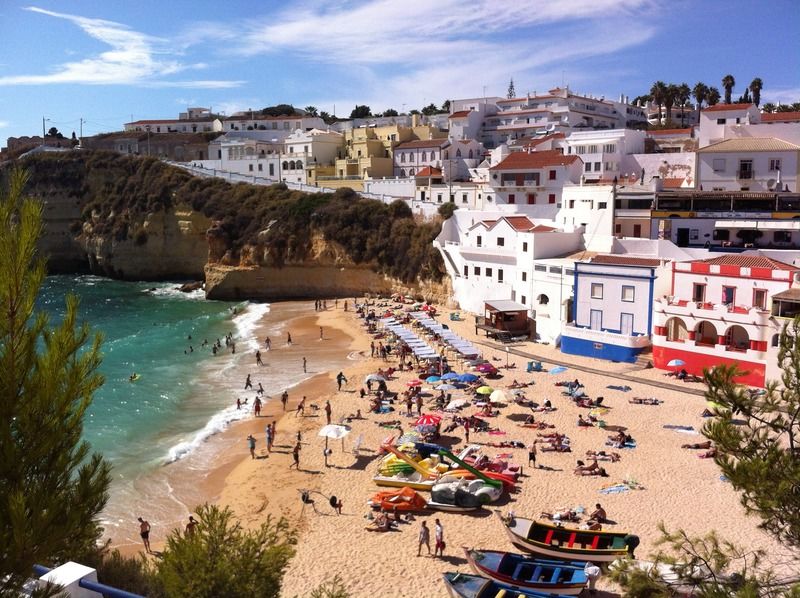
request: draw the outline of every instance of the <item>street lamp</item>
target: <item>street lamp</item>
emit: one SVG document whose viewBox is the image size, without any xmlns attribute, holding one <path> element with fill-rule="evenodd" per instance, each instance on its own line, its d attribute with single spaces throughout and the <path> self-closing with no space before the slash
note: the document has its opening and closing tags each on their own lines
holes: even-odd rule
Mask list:
<svg viewBox="0 0 800 598">
<path fill-rule="evenodd" d="M 147 152 L 148 158 L 150 155 L 150 135 L 151 129 L 150 125 L 146 125 L 147 137 Z"/>
<path fill-rule="evenodd" d="M 46 118 L 43 115 L 42 120 L 42 132 L 43 130 L 42 139 L 42 144 L 40 145 L 44 146 L 45 144 L 45 139 L 46 135 L 45 130 L 45 124 L 46 122 L 50 122 L 50 119 Z"/>
</svg>

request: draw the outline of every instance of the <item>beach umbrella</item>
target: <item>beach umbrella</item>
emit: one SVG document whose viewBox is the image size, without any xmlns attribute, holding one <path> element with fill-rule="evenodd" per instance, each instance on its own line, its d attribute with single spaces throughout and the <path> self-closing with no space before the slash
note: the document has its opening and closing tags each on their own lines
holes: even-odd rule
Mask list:
<svg viewBox="0 0 800 598">
<path fill-rule="evenodd" d="M 550 374 L 559 374 L 564 372 L 568 370 L 568 368 L 563 366 L 558 366 L 551 368 L 549 371 Z"/>
<path fill-rule="evenodd" d="M 496 372 L 497 370 L 492 364 L 488 363 L 482 363 L 476 367 L 476 370 L 482 373 L 489 373 Z"/>
<path fill-rule="evenodd" d="M 335 439 L 342 439 L 342 449 L 344 452 L 344 438 L 350 431 L 350 426 L 329 424 L 320 429 L 318 436 L 325 437 L 325 448 L 328 449 L 328 440 L 332 438 Z"/>
<path fill-rule="evenodd" d="M 374 373 L 369 375 L 365 377 L 365 383 L 368 382 L 373 381 L 382 382 L 386 382 L 386 378 L 383 375 L 375 374 Z"/>
<path fill-rule="evenodd" d="M 488 386 L 481 386 L 476 390 L 477 394 L 484 395 L 491 395 L 494 391 L 495 390 Z"/>
<path fill-rule="evenodd" d="M 479 376 L 469 373 L 465 373 L 458 376 L 458 380 L 461 382 L 468 383 L 476 381 L 479 379 Z"/>
<path fill-rule="evenodd" d="M 436 385 L 435 390 L 452 390 L 457 389 L 457 387 L 451 384 L 441 384 L 437 386 Z"/>
<path fill-rule="evenodd" d="M 432 384 L 440 381 L 442 379 L 438 376 L 433 375 L 428 377 L 425 381 L 430 384 Z"/>
<path fill-rule="evenodd" d="M 668 367 L 680 367 L 685 365 L 684 361 L 680 359 L 671 359 L 667 364 Z"/>
<path fill-rule="evenodd" d="M 420 416 L 415 423 L 416 426 L 435 426 L 441 421 L 442 417 L 432 414 L 427 413 Z"/>
<path fill-rule="evenodd" d="M 440 378 L 443 380 L 447 380 L 458 379 L 460 375 L 454 372 L 450 372 L 446 374 L 445 374 Z"/>
<path fill-rule="evenodd" d="M 406 385 L 410 387 L 419 386 L 423 384 L 423 381 L 421 380 L 413 380 L 406 383 Z"/>
<path fill-rule="evenodd" d="M 468 403 L 467 399 L 460 398 L 458 399 L 454 399 L 447 404 L 446 409 L 453 409 L 457 409 L 462 407 Z"/>
<path fill-rule="evenodd" d="M 507 400 L 505 393 L 502 390 L 498 389 L 492 392 L 489 397 L 490 402 L 501 403 Z"/>
</svg>

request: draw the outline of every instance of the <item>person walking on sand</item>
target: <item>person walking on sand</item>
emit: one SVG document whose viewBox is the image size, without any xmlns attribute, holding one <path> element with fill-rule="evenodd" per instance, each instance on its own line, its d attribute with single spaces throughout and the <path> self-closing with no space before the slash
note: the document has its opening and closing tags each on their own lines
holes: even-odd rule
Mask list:
<svg viewBox="0 0 800 598">
<path fill-rule="evenodd" d="M 262 366 L 264 365 L 262 359 L 260 350 L 257 350 L 255 355 L 256 359 L 256 362 L 258 366 Z"/>
<path fill-rule="evenodd" d="M 287 343 L 288 345 L 292 345 L 292 338 L 290 333 L 287 333 Z"/>
<path fill-rule="evenodd" d="M 422 521 L 421 526 L 419 533 L 418 544 L 418 558 L 421 554 L 421 549 L 424 544 L 427 548 L 429 557 L 431 553 L 430 544 L 430 531 L 425 521 Z"/>
<path fill-rule="evenodd" d="M 537 457 L 536 443 L 535 441 L 530 444 L 528 453 L 529 461 L 529 465 L 531 465 L 536 469 L 537 465 L 536 461 Z"/>
<path fill-rule="evenodd" d="M 276 437 L 276 423 L 277 422 L 273 421 L 271 426 L 270 447 L 269 445 L 270 452 L 274 444 Z"/>
<path fill-rule="evenodd" d="M 265 348 L 266 350 L 270 350 L 271 348 L 271 341 L 270 337 L 266 337 L 265 342 Z"/>
<path fill-rule="evenodd" d="M 189 521 L 186 526 L 185 531 L 185 536 L 189 537 L 193 536 L 195 532 L 195 528 L 197 527 L 198 523 L 191 515 Z"/>
<path fill-rule="evenodd" d="M 272 441 L 272 424 L 268 423 L 265 428 L 265 441 L 268 454 L 271 453 Z"/>
<path fill-rule="evenodd" d="M 298 403 L 296 408 L 295 417 L 299 417 L 297 416 L 302 415 L 304 416 L 304 408 L 306 400 L 306 396 L 303 396 L 303 397 L 299 403 Z"/>
<path fill-rule="evenodd" d="M 245 390 L 250 389 L 252 389 L 253 385 L 252 387 L 251 375 L 249 374 L 247 374 L 246 380 L 244 388 Z"/>
<path fill-rule="evenodd" d="M 299 457 L 301 448 L 299 440 L 295 445 L 292 451 L 293 459 L 293 463 L 289 466 L 290 470 L 294 466 L 299 472 Z"/>
<path fill-rule="evenodd" d="M 343 372 L 340 371 L 336 378 L 338 390 L 341 391 L 342 383 L 346 384 L 347 380 L 343 373 Z"/>
<path fill-rule="evenodd" d="M 423 404 L 422 394 L 421 393 L 417 395 L 416 399 L 417 415 L 421 415 L 422 408 Z"/>
<path fill-rule="evenodd" d="M 284 412 L 285 410 L 286 412 L 286 408 L 289 396 L 287 391 L 285 389 L 281 396 L 281 400 Z"/>
<path fill-rule="evenodd" d="M 443 536 L 443 527 L 439 519 L 437 517 L 435 520 L 435 534 L 434 532 L 435 540 L 434 557 L 439 556 L 443 558 L 443 551 L 445 547 L 445 544 Z"/>
<path fill-rule="evenodd" d="M 306 357 L 303 357 L 303 372 L 306 373 L 307 373 L 307 361 Z"/>
<path fill-rule="evenodd" d="M 470 420 L 466 420 L 464 423 L 464 427 L 465 443 L 469 443 L 470 426 L 469 421 Z"/>
<path fill-rule="evenodd" d="M 148 521 L 143 519 L 142 517 L 139 517 L 138 520 L 140 524 L 140 535 L 144 544 L 147 553 L 150 554 L 151 550 L 149 538 L 151 527 Z"/>
<path fill-rule="evenodd" d="M 372 341 L 370 342 L 371 354 L 371 358 L 374 358 L 375 356 L 375 349 L 376 349 L 374 341 Z"/>
<path fill-rule="evenodd" d="M 237 410 L 240 410 L 241 408 L 241 399 L 239 398 L 238 397 L 236 402 L 237 406 Z"/>
<path fill-rule="evenodd" d="M 326 400 L 325 408 L 324 409 L 326 414 L 327 424 L 331 424 L 331 419 L 332 409 L 329 400 Z"/>
<path fill-rule="evenodd" d="M 255 459 L 255 454 L 256 440 L 252 435 L 248 435 L 247 439 L 251 456 L 251 459 Z"/>
<path fill-rule="evenodd" d="M 320 340 L 323 340 L 323 327 L 321 326 L 319 327 L 320 335 Z"/>
</svg>

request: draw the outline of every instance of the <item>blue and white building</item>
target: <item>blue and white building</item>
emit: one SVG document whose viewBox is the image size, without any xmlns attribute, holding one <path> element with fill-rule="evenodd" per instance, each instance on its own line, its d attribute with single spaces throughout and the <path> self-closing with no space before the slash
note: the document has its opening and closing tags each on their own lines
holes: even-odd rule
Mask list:
<svg viewBox="0 0 800 598">
<path fill-rule="evenodd" d="M 635 362 L 639 354 L 650 348 L 653 325 L 653 308 L 654 298 L 666 295 L 670 287 L 670 271 L 664 260 L 652 257 L 636 257 L 628 255 L 597 255 L 590 260 L 574 263 L 573 314 L 572 321 L 562 325 L 561 338 L 561 349 L 563 353 L 586 356 L 620 362 Z"/>
</svg>

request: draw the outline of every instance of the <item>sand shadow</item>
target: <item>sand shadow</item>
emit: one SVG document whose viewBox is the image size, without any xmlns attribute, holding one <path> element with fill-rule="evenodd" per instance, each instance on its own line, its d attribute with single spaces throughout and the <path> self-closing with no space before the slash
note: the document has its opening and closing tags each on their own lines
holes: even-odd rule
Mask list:
<svg viewBox="0 0 800 598">
<path fill-rule="evenodd" d="M 557 472 L 561 472 L 565 470 L 558 468 L 556 468 L 549 466 L 539 465 L 536 469 L 543 471 Z M 535 469 L 529 467 L 528 469 Z"/>
<path fill-rule="evenodd" d="M 377 454 L 365 455 L 357 455 L 354 463 L 347 467 L 333 466 L 340 469 L 365 470 L 370 463 L 380 456 L 376 453 Z"/>
<path fill-rule="evenodd" d="M 529 414 L 521 413 L 514 413 L 506 415 L 507 419 L 514 422 L 524 422 L 529 416 Z"/>
<path fill-rule="evenodd" d="M 432 557 L 438 560 L 446 562 L 452 565 L 457 566 L 466 565 L 467 561 L 465 558 L 454 555 L 445 555 L 438 557 Z"/>
</svg>

